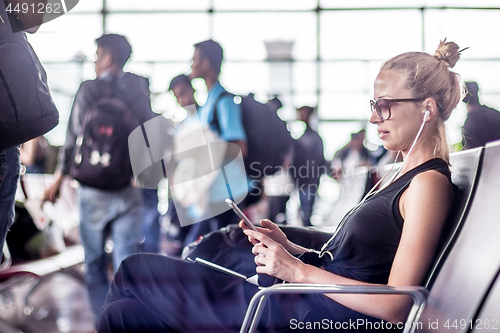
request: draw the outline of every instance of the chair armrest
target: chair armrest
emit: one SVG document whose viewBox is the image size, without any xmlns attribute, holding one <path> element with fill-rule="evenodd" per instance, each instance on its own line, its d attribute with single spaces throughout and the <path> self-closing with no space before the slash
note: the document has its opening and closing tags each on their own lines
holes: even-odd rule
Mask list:
<svg viewBox="0 0 500 333">
<path fill-rule="evenodd" d="M 267 288 L 263 288 L 254 295 L 251 300 L 247 309 L 240 333 L 255 332 L 256 328 L 261 316 L 267 298 L 273 294 L 313 294 L 322 293 L 357 294 L 403 294 L 412 296 L 413 301 L 413 305 L 405 324 L 404 333 L 409 333 L 414 332 L 417 327 L 417 321 L 425 305 L 429 291 L 422 287 L 413 287 L 369 286 L 336 285 L 330 284 L 308 284 L 287 283 L 283 284 L 278 284 Z"/>
</svg>

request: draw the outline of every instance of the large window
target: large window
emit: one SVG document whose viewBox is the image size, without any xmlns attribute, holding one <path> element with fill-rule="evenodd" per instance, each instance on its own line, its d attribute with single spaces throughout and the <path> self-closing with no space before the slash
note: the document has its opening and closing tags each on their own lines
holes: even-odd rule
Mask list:
<svg viewBox="0 0 500 333">
<path fill-rule="evenodd" d="M 61 114 L 61 124 L 47 135 L 50 142 L 57 145 L 64 144 L 64 133 L 74 94 L 82 80 L 94 78 L 95 39 L 105 32 L 121 33 L 127 36 L 134 50 L 132 58 L 125 69 L 149 77 L 151 85 L 154 111 L 176 119 L 176 101 L 167 90 L 170 79 L 180 73 L 189 73 L 194 43 L 211 38 L 221 43 L 226 53 L 221 79 L 227 90 L 242 94 L 254 92 L 259 99 L 264 101 L 277 94 L 285 105 L 279 115 L 286 120 L 294 120 L 295 108 L 304 105 L 318 106 L 318 129 L 325 142 L 325 155 L 328 159 L 349 140 L 349 134 L 366 126 L 369 140 L 376 144 L 381 144 L 367 121 L 370 114 L 368 100 L 373 96 L 373 81 L 383 61 L 401 52 L 412 51 L 433 52 L 440 40 L 446 37 L 464 47 L 468 47 L 455 69 L 463 80 L 477 80 L 480 86 L 482 102 L 496 108 L 500 108 L 500 92 L 497 77 L 500 67 L 500 45 L 491 38 L 500 20 L 500 11 L 496 0 L 475 0 L 472 9 L 468 0 L 410 0 L 403 2 L 396 0 L 373 1 L 369 0 L 274 0 L 237 1 L 231 0 L 194 0 L 176 1 L 154 0 L 133 1 L 129 0 L 81 0 L 72 12 L 42 26 L 39 32 L 28 37 L 48 72 L 50 88 Z M 466 116 L 465 106 L 460 105 L 447 124 L 451 144 L 461 141 L 460 128 Z M 291 43 L 290 57 L 284 60 L 269 59 L 265 43 L 278 41 Z M 202 81 L 196 80 L 197 99 L 202 104 L 206 97 L 206 89 Z"/>
</svg>

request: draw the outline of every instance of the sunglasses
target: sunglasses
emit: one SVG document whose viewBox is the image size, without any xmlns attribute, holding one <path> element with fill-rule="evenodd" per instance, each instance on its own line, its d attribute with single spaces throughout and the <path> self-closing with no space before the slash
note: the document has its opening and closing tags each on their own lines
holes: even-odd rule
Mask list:
<svg viewBox="0 0 500 333">
<path fill-rule="evenodd" d="M 391 110 L 390 108 L 393 103 L 404 102 L 417 102 L 425 100 L 421 98 L 394 99 L 388 99 L 380 98 L 375 101 L 376 100 L 370 100 L 371 111 L 372 113 L 376 111 L 379 117 L 384 120 L 388 120 L 391 116 Z"/>
</svg>

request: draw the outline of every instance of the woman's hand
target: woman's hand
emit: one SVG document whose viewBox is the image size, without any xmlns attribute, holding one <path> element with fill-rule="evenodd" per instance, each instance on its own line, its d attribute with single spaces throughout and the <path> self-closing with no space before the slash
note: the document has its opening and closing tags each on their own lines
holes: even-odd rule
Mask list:
<svg viewBox="0 0 500 333">
<path fill-rule="evenodd" d="M 244 233 L 255 242 L 252 252 L 255 256 L 255 261 L 257 265 L 256 273 L 261 273 L 273 276 L 279 279 L 290 282 L 299 281 L 304 263 L 287 252 L 283 246 L 266 235 L 260 232 L 248 229 L 244 229 Z"/>
<path fill-rule="evenodd" d="M 261 233 L 267 236 L 271 239 L 277 243 L 282 245 L 286 250 L 288 247 L 288 241 L 287 237 L 284 233 L 279 227 L 279 226 L 274 223 L 268 219 L 259 220 L 262 227 L 256 226 L 257 230 Z M 248 226 L 247 226 L 242 219 L 239 224 L 240 228 L 244 230 L 250 230 Z M 252 237 L 252 236 L 248 236 L 249 241 L 254 245 L 260 242 Z"/>
</svg>

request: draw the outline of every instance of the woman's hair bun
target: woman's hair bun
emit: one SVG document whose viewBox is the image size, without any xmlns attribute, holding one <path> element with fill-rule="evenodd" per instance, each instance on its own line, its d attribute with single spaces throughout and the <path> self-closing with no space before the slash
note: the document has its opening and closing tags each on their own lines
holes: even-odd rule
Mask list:
<svg viewBox="0 0 500 333">
<path fill-rule="evenodd" d="M 449 68 L 453 68 L 460 56 L 459 47 L 456 43 L 452 42 L 446 42 L 446 38 L 442 41 L 441 41 L 436 51 L 435 52 L 434 57 L 440 61 L 445 63 Z"/>
</svg>

